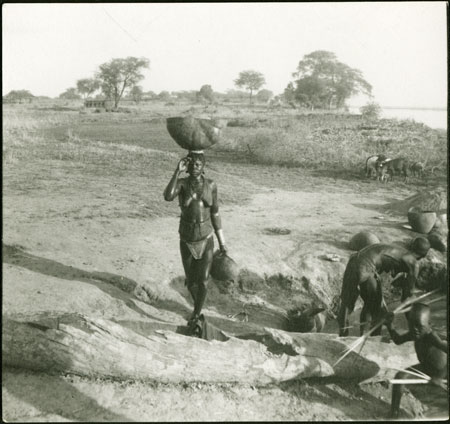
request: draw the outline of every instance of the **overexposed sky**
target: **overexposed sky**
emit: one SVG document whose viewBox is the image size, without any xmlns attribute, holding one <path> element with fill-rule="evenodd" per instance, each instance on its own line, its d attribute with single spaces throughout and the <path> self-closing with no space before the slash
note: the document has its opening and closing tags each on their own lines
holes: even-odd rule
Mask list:
<svg viewBox="0 0 450 424">
<path fill-rule="evenodd" d="M 362 71 L 365 78 L 373 87 L 374 100 L 385 106 L 447 107 L 447 61 L 446 2 L 284 3 L 247 3 L 81 4 L 3 4 L 3 95 L 14 89 L 28 89 L 35 95 L 57 96 L 68 88 L 75 86 L 77 79 L 93 76 L 99 65 L 112 59 L 130 56 L 147 57 L 150 61 L 150 69 L 145 71 L 144 90 L 161 91 L 197 90 L 204 84 L 211 84 L 214 90 L 223 92 L 234 87 L 233 82 L 242 70 L 253 69 L 263 73 L 267 83 L 265 87 L 277 94 L 283 91 L 303 56 L 316 50 L 334 51 L 339 60 Z M 357 103 L 364 103 L 366 99 L 352 99 Z"/>
</svg>

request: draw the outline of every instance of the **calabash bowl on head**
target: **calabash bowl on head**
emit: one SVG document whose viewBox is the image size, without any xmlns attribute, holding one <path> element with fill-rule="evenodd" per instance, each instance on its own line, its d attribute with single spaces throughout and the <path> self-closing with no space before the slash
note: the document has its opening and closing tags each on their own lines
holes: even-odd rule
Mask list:
<svg viewBox="0 0 450 424">
<path fill-rule="evenodd" d="M 166 119 L 168 132 L 178 145 L 184 149 L 189 150 L 202 150 L 210 147 L 220 139 L 222 125 L 219 121 L 210 119 L 205 119 L 190 117 L 172 117 Z"/>
</svg>

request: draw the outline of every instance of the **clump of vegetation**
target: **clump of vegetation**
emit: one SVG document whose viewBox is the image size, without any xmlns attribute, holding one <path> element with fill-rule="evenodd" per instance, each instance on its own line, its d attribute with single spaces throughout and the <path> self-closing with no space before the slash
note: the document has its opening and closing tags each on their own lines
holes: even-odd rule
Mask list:
<svg viewBox="0 0 450 424">
<path fill-rule="evenodd" d="M 439 136 L 439 132 L 417 123 L 387 119 L 375 120 L 372 131 L 360 131 L 362 119 L 359 115 L 318 114 L 277 117 L 272 117 L 265 122 L 258 122 L 256 127 L 229 125 L 221 145 L 230 150 L 244 152 L 252 162 L 270 165 L 293 166 L 316 169 L 346 170 L 352 172 L 361 170 L 366 159 L 373 154 L 382 153 L 392 157 L 403 156 L 413 162 L 419 158 L 426 163 L 428 168 L 442 164 L 442 157 L 447 155 L 447 146 L 446 139 Z M 241 117 L 241 122 L 247 122 L 247 118 Z"/>
<path fill-rule="evenodd" d="M 228 127 L 254 127 L 258 126 L 257 122 L 252 120 L 246 119 L 235 118 L 228 121 L 227 124 Z"/>
<path fill-rule="evenodd" d="M 370 102 L 364 106 L 360 108 L 360 112 L 361 112 L 363 118 L 371 121 L 379 119 L 379 118 L 381 114 L 381 109 L 380 105 L 374 102 Z"/>
<path fill-rule="evenodd" d="M 339 61 L 334 53 L 327 51 L 318 50 L 306 55 L 299 61 L 296 72 L 292 75 L 298 79 L 288 84 L 284 94 L 286 99 L 289 103 L 296 102 L 311 109 L 318 108 L 326 109 L 337 108 L 345 108 L 345 101 L 353 95 L 359 93 L 370 95 L 373 87 L 364 79 L 361 71 L 353 68 Z"/>
</svg>

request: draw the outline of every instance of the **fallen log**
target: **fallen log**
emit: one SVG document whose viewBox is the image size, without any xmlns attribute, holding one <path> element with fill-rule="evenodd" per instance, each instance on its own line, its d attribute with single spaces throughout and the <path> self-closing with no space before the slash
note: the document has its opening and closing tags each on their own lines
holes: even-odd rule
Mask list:
<svg viewBox="0 0 450 424">
<path fill-rule="evenodd" d="M 140 322 L 135 332 L 129 322 L 126 326 L 108 320 L 88 317 L 77 314 L 40 313 L 31 315 L 17 314 L 3 316 L 3 365 L 47 372 L 61 372 L 90 377 L 105 377 L 121 379 L 154 380 L 171 383 L 200 381 L 209 383 L 234 382 L 263 385 L 299 378 L 335 376 L 345 378 L 356 378 L 360 380 L 393 378 L 397 368 L 405 368 L 417 362 L 412 343 L 396 346 L 391 343 L 382 343 L 378 337 L 368 340 L 361 354 L 353 352 L 333 369 L 332 365 L 339 357 L 344 349 L 354 341 L 354 337 L 343 338 L 330 334 L 317 334 L 289 333 L 268 328 L 230 338 L 226 341 L 209 341 L 177 334 L 177 326 L 158 322 Z"/>
</svg>

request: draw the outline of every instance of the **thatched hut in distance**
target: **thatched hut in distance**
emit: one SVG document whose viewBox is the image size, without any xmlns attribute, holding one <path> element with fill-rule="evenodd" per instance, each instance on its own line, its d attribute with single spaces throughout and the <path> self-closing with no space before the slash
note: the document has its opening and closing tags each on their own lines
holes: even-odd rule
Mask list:
<svg viewBox="0 0 450 424">
<path fill-rule="evenodd" d="M 114 103 L 112 100 L 106 99 L 86 99 L 83 105 L 87 108 L 103 108 L 107 110 L 113 109 Z"/>
</svg>

